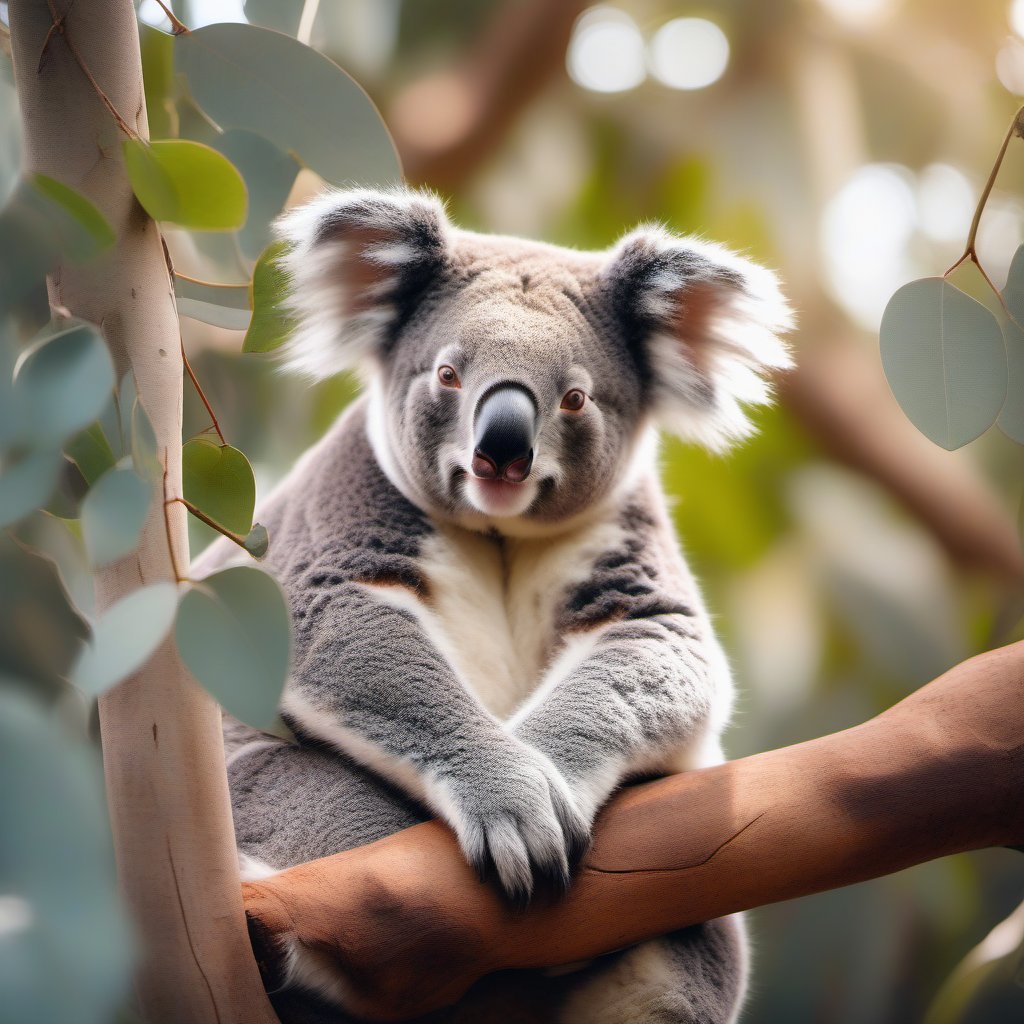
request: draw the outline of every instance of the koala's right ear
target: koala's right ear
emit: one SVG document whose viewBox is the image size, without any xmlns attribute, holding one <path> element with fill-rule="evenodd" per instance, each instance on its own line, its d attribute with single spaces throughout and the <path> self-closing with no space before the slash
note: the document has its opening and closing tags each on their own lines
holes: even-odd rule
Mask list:
<svg viewBox="0 0 1024 1024">
<path fill-rule="evenodd" d="M 276 223 L 277 236 L 290 244 L 279 260 L 290 281 L 288 306 L 299 322 L 281 354 L 287 367 L 320 378 L 376 362 L 390 339 L 446 265 L 450 225 L 440 200 L 429 192 L 397 187 L 386 191 L 362 189 L 328 190 L 309 202 L 284 214 Z"/>
</svg>

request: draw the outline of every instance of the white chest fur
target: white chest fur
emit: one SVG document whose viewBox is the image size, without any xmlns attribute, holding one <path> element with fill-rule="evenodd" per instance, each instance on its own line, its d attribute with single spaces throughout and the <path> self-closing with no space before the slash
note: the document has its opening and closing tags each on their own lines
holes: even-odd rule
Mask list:
<svg viewBox="0 0 1024 1024">
<path fill-rule="evenodd" d="M 555 628 L 559 607 L 570 587 L 586 579 L 595 558 L 621 540 L 621 529 L 616 524 L 602 521 L 553 538 L 497 540 L 455 527 L 441 527 L 424 546 L 418 563 L 429 583 L 430 597 L 425 604 L 411 597 L 401 603 L 412 610 L 468 688 L 496 716 L 505 720 L 536 688 L 562 641 Z"/>
</svg>

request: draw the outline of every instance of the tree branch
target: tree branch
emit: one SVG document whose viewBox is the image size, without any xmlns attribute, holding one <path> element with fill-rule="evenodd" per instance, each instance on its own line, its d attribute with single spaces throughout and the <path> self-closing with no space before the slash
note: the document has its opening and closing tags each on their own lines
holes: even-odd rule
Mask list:
<svg viewBox="0 0 1024 1024">
<path fill-rule="evenodd" d="M 452 1003 L 485 974 L 509 968 L 554 966 L 586 959 L 676 929 L 742 910 L 862 881 L 938 857 L 975 848 L 1024 844 L 1024 641 L 966 661 L 864 725 L 813 741 L 630 788 L 617 796 L 599 818 L 594 845 L 567 898 L 516 913 L 468 867 L 449 828 L 438 822 L 425 823 L 369 846 L 301 865 L 243 888 L 251 933 L 267 979 L 280 980 L 280 939 L 291 939 L 345 967 L 350 984 L 350 1010 L 373 1019 L 400 1020 Z"/>
<path fill-rule="evenodd" d="M 572 26 L 585 4 L 580 0 L 506 0 L 460 67 L 418 80 L 397 96 L 389 112 L 389 120 L 408 180 L 452 192 L 485 161 L 507 135 L 513 123 L 556 74 L 562 72 Z"/>
</svg>

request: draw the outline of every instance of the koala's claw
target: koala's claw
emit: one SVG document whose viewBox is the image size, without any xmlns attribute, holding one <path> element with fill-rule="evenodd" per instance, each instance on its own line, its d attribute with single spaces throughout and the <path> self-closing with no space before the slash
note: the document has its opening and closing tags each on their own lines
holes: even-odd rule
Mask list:
<svg viewBox="0 0 1024 1024">
<path fill-rule="evenodd" d="M 472 784 L 450 788 L 448 804 L 452 813 L 447 815 L 459 838 L 465 856 L 483 880 L 496 878 L 509 899 L 517 906 L 526 906 L 537 887 L 561 893 L 569 886 L 572 872 L 589 846 L 590 836 L 587 822 L 576 807 L 565 780 L 545 756 L 524 745 L 516 745 L 514 759 L 507 759 L 497 772 Z"/>
</svg>

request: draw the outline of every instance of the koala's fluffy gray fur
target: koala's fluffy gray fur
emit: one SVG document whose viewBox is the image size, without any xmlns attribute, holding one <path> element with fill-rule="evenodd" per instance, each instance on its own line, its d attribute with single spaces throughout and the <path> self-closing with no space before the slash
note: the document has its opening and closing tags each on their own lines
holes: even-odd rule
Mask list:
<svg viewBox="0 0 1024 1024">
<path fill-rule="evenodd" d="M 294 619 L 295 659 L 281 710 L 298 741 L 286 744 L 233 725 L 228 729 L 229 769 L 239 848 L 251 870 L 271 871 L 378 839 L 433 813 L 451 824 L 468 859 L 521 902 L 543 881 L 564 885 L 586 848 L 595 813 L 622 780 L 716 762 L 732 698 L 728 667 L 676 542 L 656 472 L 654 430 L 659 425 L 717 449 L 750 431 L 741 405 L 768 400 L 762 372 L 789 364 L 781 341 L 791 317 L 772 274 L 718 247 L 649 227 L 632 232 L 608 253 L 586 253 L 457 230 L 432 195 L 402 190 L 330 192 L 285 216 L 281 228 L 299 328 L 285 355 L 294 367 L 317 376 L 357 368 L 368 390 L 302 460 L 259 512 L 273 539 L 267 563 L 288 593 Z M 739 924 L 724 920 L 637 947 L 572 974 L 543 980 L 546 1020 L 570 1022 L 730 1021 L 738 1011 L 745 972 Z M 482 410 L 495 389 L 516 392 L 530 445 L 526 479 L 477 472 Z M 295 988 L 278 997 L 287 1019 L 343 1019 L 344 981 L 312 963 L 297 945 L 291 950 Z M 481 1005 L 453 1010 L 451 1020 L 488 1019 Z M 223 564 L 228 548 L 215 544 L 200 568 Z M 511 1019 L 508 992 L 495 1019 Z"/>
</svg>

